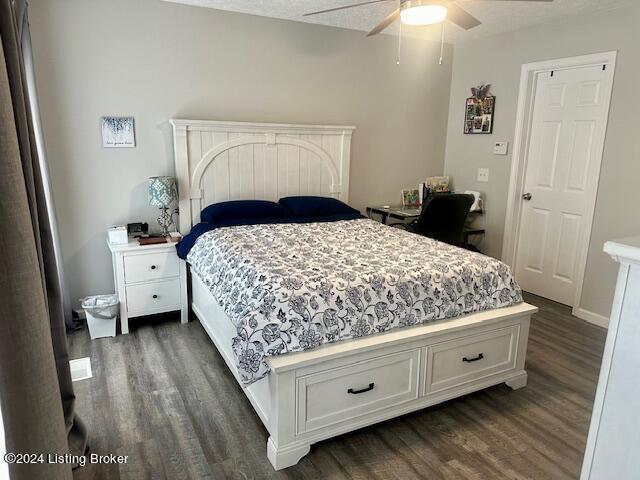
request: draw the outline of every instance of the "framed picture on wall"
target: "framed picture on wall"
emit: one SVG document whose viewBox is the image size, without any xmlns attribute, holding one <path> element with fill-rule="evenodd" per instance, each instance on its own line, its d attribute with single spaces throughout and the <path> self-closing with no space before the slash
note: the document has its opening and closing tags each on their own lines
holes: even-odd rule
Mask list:
<svg viewBox="0 0 640 480">
<path fill-rule="evenodd" d="M 472 96 L 466 99 L 465 110 L 464 134 L 492 134 L 493 130 L 495 106 L 495 96 L 489 95 L 489 90 L 492 85 L 484 85 L 476 88 L 472 88 Z"/>
<path fill-rule="evenodd" d="M 101 127 L 103 146 L 105 148 L 131 148 L 135 147 L 135 136 L 134 117 L 116 117 L 106 116 L 101 118 Z"/>
</svg>

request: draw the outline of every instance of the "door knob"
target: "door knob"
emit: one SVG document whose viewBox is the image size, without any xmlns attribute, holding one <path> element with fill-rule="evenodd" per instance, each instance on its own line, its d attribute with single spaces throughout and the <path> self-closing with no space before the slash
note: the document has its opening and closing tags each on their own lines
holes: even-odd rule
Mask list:
<svg viewBox="0 0 640 480">
<path fill-rule="evenodd" d="M 532 196 L 532 194 L 530 193 L 526 193 L 522 195 L 522 199 L 526 201 L 527 201 L 531 200 Z"/>
</svg>

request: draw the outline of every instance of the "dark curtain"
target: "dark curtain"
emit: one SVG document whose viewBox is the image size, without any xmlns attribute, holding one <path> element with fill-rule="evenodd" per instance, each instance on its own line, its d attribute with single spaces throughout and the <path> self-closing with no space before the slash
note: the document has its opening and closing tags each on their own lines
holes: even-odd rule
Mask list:
<svg viewBox="0 0 640 480">
<path fill-rule="evenodd" d="M 80 455 L 86 451 L 86 430 L 74 411 L 75 398 L 71 381 L 60 283 L 58 277 L 31 117 L 20 43 L 22 22 L 17 22 L 23 13 L 24 3 L 13 0 L 0 0 L 0 224 L 3 228 L 0 237 L 0 397 L 7 451 L 17 453 L 54 453 Z M 10 465 L 12 480 L 43 478 L 52 479 L 71 479 L 71 464 L 50 465 L 46 464 Z"/>
</svg>

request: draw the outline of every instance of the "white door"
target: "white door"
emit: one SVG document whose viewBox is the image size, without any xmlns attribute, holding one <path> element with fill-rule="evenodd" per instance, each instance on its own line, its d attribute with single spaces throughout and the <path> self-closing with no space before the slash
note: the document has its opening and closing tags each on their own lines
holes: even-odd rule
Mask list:
<svg viewBox="0 0 640 480">
<path fill-rule="evenodd" d="M 573 305 L 579 276 L 581 281 L 590 233 L 591 218 L 596 192 L 606 125 L 611 84 L 610 72 L 601 65 L 538 73 L 536 81 L 522 202 L 520 230 L 516 253 L 516 278 L 524 290 L 567 305 Z"/>
</svg>

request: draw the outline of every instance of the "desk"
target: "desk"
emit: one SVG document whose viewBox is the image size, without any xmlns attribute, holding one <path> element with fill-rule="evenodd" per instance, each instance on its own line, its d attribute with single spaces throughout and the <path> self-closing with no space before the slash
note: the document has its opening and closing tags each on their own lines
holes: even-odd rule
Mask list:
<svg viewBox="0 0 640 480">
<path fill-rule="evenodd" d="M 366 209 L 368 217 L 371 217 L 371 214 L 376 214 L 381 216 L 381 223 L 386 224 L 389 217 L 400 220 L 415 220 L 419 217 L 421 210 L 420 208 L 408 208 L 400 206 L 382 206 L 380 207 L 367 207 Z M 481 228 L 468 227 L 466 225 L 463 231 L 463 245 L 469 245 L 469 237 L 473 235 L 481 235 L 485 234 L 485 230 Z M 471 212 L 472 213 L 482 214 L 482 211 Z"/>
<path fill-rule="evenodd" d="M 418 218 L 421 212 L 421 208 L 408 208 L 400 206 L 392 206 L 386 207 L 367 207 L 366 210 L 369 217 L 372 213 L 375 214 L 381 215 L 381 223 L 386 224 L 389 217 L 400 220 L 414 220 Z"/>
</svg>

